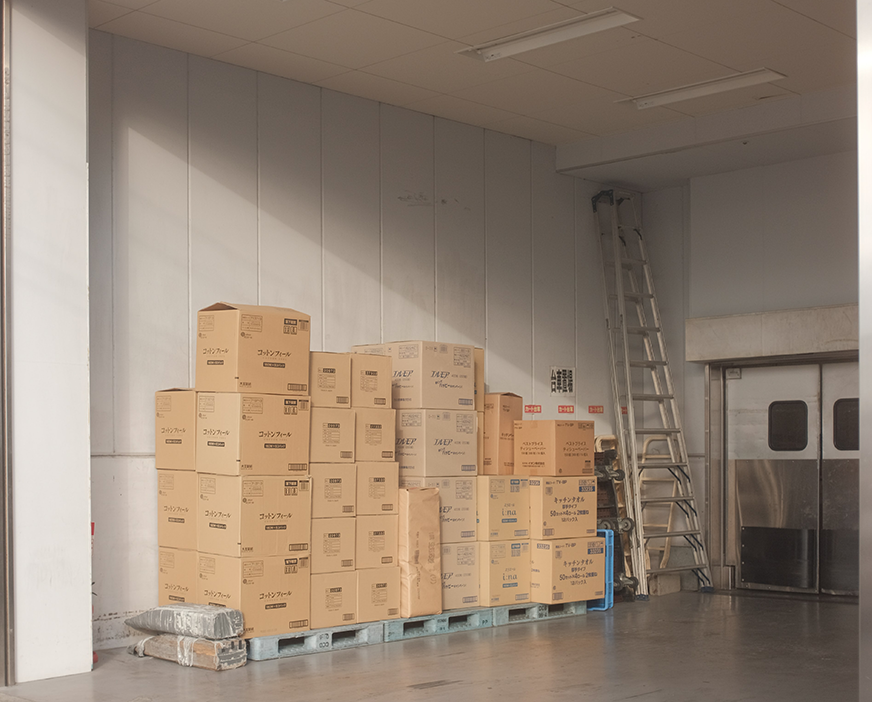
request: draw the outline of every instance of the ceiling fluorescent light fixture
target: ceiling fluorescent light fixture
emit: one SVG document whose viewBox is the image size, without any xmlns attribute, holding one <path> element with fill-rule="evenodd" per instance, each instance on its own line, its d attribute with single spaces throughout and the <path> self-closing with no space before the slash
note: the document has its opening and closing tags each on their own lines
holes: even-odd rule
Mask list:
<svg viewBox="0 0 872 702">
<path fill-rule="evenodd" d="M 622 100 L 617 102 L 634 102 L 639 110 L 673 103 L 772 82 L 786 78 L 788 76 L 766 68 L 762 68 L 715 79 Z"/>
<path fill-rule="evenodd" d="M 622 26 L 639 20 L 640 18 L 613 7 L 575 18 L 513 35 L 497 40 L 458 51 L 457 53 L 481 60 L 486 62 L 515 55 L 598 32 Z"/>
</svg>

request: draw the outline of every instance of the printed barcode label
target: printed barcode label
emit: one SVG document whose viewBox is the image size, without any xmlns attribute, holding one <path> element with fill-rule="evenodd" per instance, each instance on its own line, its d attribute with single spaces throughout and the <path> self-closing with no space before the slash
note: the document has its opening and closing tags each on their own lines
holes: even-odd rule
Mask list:
<svg viewBox="0 0 872 702">
<path fill-rule="evenodd" d="M 393 451 L 383 451 L 382 454 L 382 458 L 387 459 L 393 459 L 394 453 Z"/>
<path fill-rule="evenodd" d="M 302 384 L 288 383 L 286 388 L 290 391 L 298 391 L 303 392 L 307 391 L 308 384 Z"/>
<path fill-rule="evenodd" d="M 375 405 L 386 405 L 387 403 L 386 398 L 374 398 L 373 403 Z"/>
<path fill-rule="evenodd" d="M 353 452 L 351 451 L 341 451 L 340 454 L 340 458 L 347 459 L 352 459 L 353 457 Z"/>
<path fill-rule="evenodd" d="M 303 473 L 307 472 L 307 464 L 303 463 L 288 463 L 288 472 L 299 472 Z"/>
<path fill-rule="evenodd" d="M 349 568 L 353 567 L 354 563 L 353 559 L 347 559 L 341 561 L 341 567 L 345 568 Z"/>
<path fill-rule="evenodd" d="M 554 534 L 554 528 L 545 528 L 547 529 L 543 529 L 543 534 L 546 536 L 550 536 Z"/>
<path fill-rule="evenodd" d="M 305 551 L 309 550 L 308 549 L 308 543 L 299 543 L 295 544 L 289 544 L 289 552 Z"/>
<path fill-rule="evenodd" d="M 473 406 L 474 404 L 474 400 L 469 398 L 460 398 L 457 403 L 461 406 Z"/>
<path fill-rule="evenodd" d="M 476 596 L 467 596 L 462 599 L 463 603 L 467 604 L 471 604 L 479 602 L 478 601 L 478 597 Z"/>
<path fill-rule="evenodd" d="M 516 601 L 525 601 L 529 600 L 529 593 L 516 593 L 515 598 Z"/>
<path fill-rule="evenodd" d="M 352 505 L 346 505 L 342 507 L 342 512 L 345 513 L 353 513 L 354 511 L 354 506 Z"/>
<path fill-rule="evenodd" d="M 346 405 L 350 403 L 349 397 L 345 396 L 337 396 L 336 400 L 337 404 L 346 404 Z"/>
<path fill-rule="evenodd" d="M 394 616 L 398 615 L 399 611 L 398 608 L 389 608 L 387 612 L 389 616 Z"/>
<path fill-rule="evenodd" d="M 564 596 L 565 595 L 561 592 L 557 592 L 553 593 L 552 598 L 555 601 L 559 601 L 563 600 Z"/>
<path fill-rule="evenodd" d="M 562 551 L 560 550 L 555 550 L 555 558 L 558 559 L 562 558 Z"/>
<path fill-rule="evenodd" d="M 289 622 L 289 627 L 292 629 L 306 627 L 308 627 L 308 620 L 293 620 Z"/>
<path fill-rule="evenodd" d="M 474 538 L 476 533 L 473 529 L 472 531 L 461 531 L 461 538 Z"/>
<path fill-rule="evenodd" d="M 285 574 L 294 574 L 298 572 L 297 566 L 295 565 L 289 565 L 291 566 L 286 565 L 285 568 Z"/>
<path fill-rule="evenodd" d="M 387 557 L 382 557 L 381 560 L 382 564 L 389 564 L 393 563 L 393 557 L 391 556 L 385 556 Z"/>
<path fill-rule="evenodd" d="M 393 504 L 383 504 L 382 507 L 382 511 L 386 511 L 390 512 L 394 510 Z"/>
<path fill-rule="evenodd" d="M 352 613 L 344 613 L 342 617 L 343 621 L 353 621 L 355 617 L 356 616 Z"/>
</svg>

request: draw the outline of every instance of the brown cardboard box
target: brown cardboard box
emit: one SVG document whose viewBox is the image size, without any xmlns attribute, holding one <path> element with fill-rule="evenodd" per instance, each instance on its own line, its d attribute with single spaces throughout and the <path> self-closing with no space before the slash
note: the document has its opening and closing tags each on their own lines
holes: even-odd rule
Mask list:
<svg viewBox="0 0 872 702">
<path fill-rule="evenodd" d="M 387 344 L 351 347 L 355 353 L 391 356 L 393 364 L 392 401 L 395 409 L 418 408 L 456 409 L 475 411 L 474 363 L 472 346 L 424 341 L 401 341 Z"/>
<path fill-rule="evenodd" d="M 310 626 L 309 608 L 310 604 L 310 565 L 308 555 L 237 558 L 200 553 L 198 558 L 199 602 L 242 610 L 244 622 L 244 638 L 278 635 L 309 630 Z"/>
<path fill-rule="evenodd" d="M 218 303 L 199 311 L 198 318 L 196 373 L 196 389 L 217 392 L 242 392 L 308 395 L 309 381 L 310 318 L 307 314 L 284 308 Z"/>
<path fill-rule="evenodd" d="M 356 466 L 357 470 L 357 516 L 369 514 L 398 514 L 398 486 L 399 464 L 395 462 L 357 462 Z"/>
<path fill-rule="evenodd" d="M 356 542 L 356 519 L 352 517 L 337 517 L 339 518 L 313 519 L 311 524 L 312 536 L 312 573 L 317 574 L 333 572 L 351 571 L 355 570 Z"/>
<path fill-rule="evenodd" d="M 442 611 L 449 610 L 465 609 L 480 606 L 479 582 L 480 582 L 479 546 L 477 542 L 467 543 L 443 544 L 441 556 L 442 564 Z"/>
<path fill-rule="evenodd" d="M 418 488 L 399 490 L 399 517 L 398 554 L 401 573 L 401 617 L 405 618 L 441 613 L 441 562 L 439 489 L 435 488 Z"/>
<path fill-rule="evenodd" d="M 530 502 L 529 479 L 521 476 L 478 476 L 476 485 L 478 541 L 505 541 L 514 539 L 529 538 L 530 530 Z"/>
<path fill-rule="evenodd" d="M 594 422 L 588 421 L 539 420 L 515 421 L 515 474 L 528 475 L 575 476 L 594 476 Z"/>
<path fill-rule="evenodd" d="M 313 408 L 311 414 L 310 451 L 310 463 L 354 463 L 355 433 L 355 415 L 354 410 L 348 409 L 324 408 Z"/>
<path fill-rule="evenodd" d="M 268 394 L 199 392 L 198 397 L 197 430 L 197 472 L 230 475 L 306 475 L 309 461 L 308 442 L 310 415 L 310 403 L 308 398 Z"/>
<path fill-rule="evenodd" d="M 157 392 L 155 396 L 155 464 L 158 469 L 195 471 L 197 394 L 195 390 L 174 388 Z"/>
<path fill-rule="evenodd" d="M 485 394 L 485 353 L 483 348 L 478 347 L 474 347 L 474 380 L 475 402 L 475 410 L 478 412 L 484 412 Z"/>
<path fill-rule="evenodd" d="M 356 566 L 358 570 L 391 567 L 396 566 L 398 562 L 398 515 L 362 515 L 357 517 L 356 536 Z"/>
<path fill-rule="evenodd" d="M 312 519 L 336 517 L 353 517 L 356 513 L 356 464 L 340 463 L 342 464 L 311 464 L 310 469 L 310 475 L 312 486 Z"/>
<path fill-rule="evenodd" d="M 481 551 L 480 558 L 481 567 L 480 574 L 480 597 L 482 606 L 501 606 L 529 602 L 531 596 L 530 541 L 495 541 L 480 544 Z"/>
<path fill-rule="evenodd" d="M 569 477 L 561 478 L 533 476 L 529 478 L 530 492 L 530 533 L 532 539 L 550 539 L 581 538 L 595 535 L 597 526 L 597 505 L 596 478 L 580 477 Z"/>
<path fill-rule="evenodd" d="M 158 551 L 159 563 L 158 583 L 159 587 L 159 606 L 177 603 L 198 603 L 199 593 L 197 569 L 198 559 L 198 552 L 194 550 L 185 550 L 160 547 Z"/>
<path fill-rule="evenodd" d="M 545 604 L 582 601 L 604 598 L 605 582 L 605 539 L 597 537 L 566 540 L 532 541 L 531 550 L 531 601 Z"/>
<path fill-rule="evenodd" d="M 355 353 L 351 353 L 351 399 L 353 408 L 375 408 L 390 409 L 392 405 L 392 360 L 390 356 Z"/>
<path fill-rule="evenodd" d="M 310 352 L 310 395 L 313 407 L 328 407 L 351 408 L 351 353 Z"/>
<path fill-rule="evenodd" d="M 400 477 L 400 488 L 439 488 L 441 521 L 440 537 L 441 543 L 467 543 L 476 541 L 477 531 L 476 520 L 476 477 L 462 478 L 445 477 L 439 478 L 410 478 Z"/>
<path fill-rule="evenodd" d="M 477 470 L 476 415 L 474 411 L 468 412 L 441 410 L 416 409 L 397 411 L 396 453 L 401 477 L 468 476 L 476 476 Z"/>
<path fill-rule="evenodd" d="M 391 409 L 356 408 L 355 413 L 356 417 L 355 442 L 355 459 L 359 462 L 395 461 L 396 425 L 396 411 Z"/>
<path fill-rule="evenodd" d="M 379 621 L 399 618 L 400 596 L 400 567 L 392 567 L 361 570 L 357 571 L 358 580 L 357 593 L 358 598 L 357 613 L 357 619 L 358 623 Z"/>
<path fill-rule="evenodd" d="M 158 470 L 158 546 L 191 550 L 197 550 L 197 519 L 198 489 L 197 474 L 189 471 Z"/>
<path fill-rule="evenodd" d="M 290 478 L 274 476 L 244 477 L 198 474 L 199 505 L 198 510 L 198 548 L 201 552 L 238 557 L 298 554 L 309 552 L 311 511 L 310 478 Z"/>
<path fill-rule="evenodd" d="M 313 629 L 332 628 L 357 623 L 358 573 L 354 570 L 347 572 L 335 572 L 320 574 L 313 574 L 311 580 L 311 617 Z"/>
<path fill-rule="evenodd" d="M 477 471 L 479 475 L 483 474 L 484 458 L 484 412 L 476 412 L 477 430 Z"/>
<path fill-rule="evenodd" d="M 523 398 L 512 393 L 488 393 L 485 397 L 484 424 L 484 450 L 483 473 L 489 475 L 511 475 L 515 473 L 514 436 L 514 422 L 523 420 Z"/>
</svg>

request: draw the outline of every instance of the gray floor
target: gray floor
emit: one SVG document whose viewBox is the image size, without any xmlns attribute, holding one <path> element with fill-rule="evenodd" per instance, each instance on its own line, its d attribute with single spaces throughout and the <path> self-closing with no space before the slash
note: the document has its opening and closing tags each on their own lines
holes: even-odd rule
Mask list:
<svg viewBox="0 0 872 702">
<path fill-rule="evenodd" d="M 680 593 L 569 619 L 519 624 L 267 662 L 251 663 L 242 669 L 220 673 L 183 668 L 164 661 L 135 658 L 120 650 L 102 652 L 94 673 L 0 689 L 0 702 L 179 702 L 190 700 L 241 702 L 355 700 L 453 701 L 553 700 L 709 702 L 744 701 L 837 702 L 857 700 L 857 602 Z"/>
</svg>

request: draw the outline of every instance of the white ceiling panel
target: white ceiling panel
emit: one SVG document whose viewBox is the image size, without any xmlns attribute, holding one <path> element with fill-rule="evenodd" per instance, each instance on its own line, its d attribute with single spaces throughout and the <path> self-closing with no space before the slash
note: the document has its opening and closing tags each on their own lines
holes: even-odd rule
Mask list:
<svg viewBox="0 0 872 702">
<path fill-rule="evenodd" d="M 589 134 L 532 118 L 521 116 L 489 125 L 488 128 L 543 143 L 556 145 L 575 142 L 590 136 Z"/>
<path fill-rule="evenodd" d="M 317 82 L 317 85 L 340 92 L 367 98 L 392 105 L 405 106 L 437 95 L 437 93 L 415 86 L 387 79 L 358 71 L 350 71 L 340 75 Z"/>
<path fill-rule="evenodd" d="M 851 37 L 856 38 L 856 4 L 852 2 L 821 2 L 821 0 L 772 0 L 777 4 L 790 9 Z"/>
<path fill-rule="evenodd" d="M 241 47 L 213 56 L 218 60 L 307 83 L 314 83 L 349 71 L 349 69 L 319 60 L 287 52 L 257 43 L 250 43 Z"/>
<path fill-rule="evenodd" d="M 557 9 L 511 21 L 507 21 L 501 17 L 498 22 L 487 28 L 475 31 L 469 30 L 458 39 L 469 45 L 483 44 L 501 39 L 523 32 L 534 30 L 559 22 L 582 16 L 584 13 L 572 8 L 560 4 Z"/>
<path fill-rule="evenodd" d="M 101 0 L 89 0 L 89 26 L 95 28 L 105 23 L 118 18 L 132 11 L 132 10 Z"/>
<path fill-rule="evenodd" d="M 100 29 L 118 35 L 206 57 L 211 57 L 245 44 L 244 40 L 197 27 L 194 27 L 140 12 L 132 12 L 110 22 L 101 25 Z"/>
<path fill-rule="evenodd" d="M 132 10 L 139 10 L 158 1 L 159 0 L 106 0 L 111 4 L 126 8 Z"/>
<path fill-rule="evenodd" d="M 668 106 L 671 110 L 690 116 L 700 116 L 720 112 L 735 110 L 759 104 L 764 101 L 774 101 L 792 96 L 795 94 L 780 87 L 776 84 L 765 84 L 678 102 Z M 644 113 L 650 110 L 639 110 Z"/>
<path fill-rule="evenodd" d="M 621 27 L 597 33 L 517 55 L 517 60 L 537 66 L 546 68 L 610 51 L 631 48 L 637 42 L 651 40 L 627 27 Z"/>
<path fill-rule="evenodd" d="M 599 136 L 628 131 L 649 125 L 671 121 L 684 116 L 672 110 L 660 107 L 643 110 L 639 110 L 631 103 L 620 103 L 615 101 L 624 96 L 611 92 L 608 97 L 604 99 L 539 111 L 532 115 L 538 119 Z"/>
<path fill-rule="evenodd" d="M 449 95 L 439 95 L 417 102 L 408 104 L 407 107 L 414 110 L 453 120 L 467 124 L 479 126 L 507 120 L 518 116 L 513 113 L 465 100 Z"/>
</svg>

